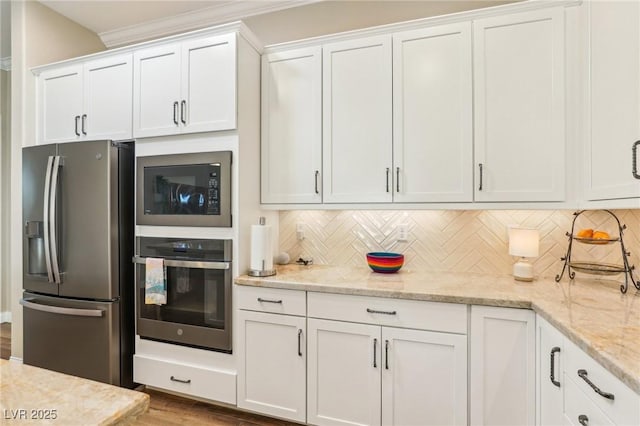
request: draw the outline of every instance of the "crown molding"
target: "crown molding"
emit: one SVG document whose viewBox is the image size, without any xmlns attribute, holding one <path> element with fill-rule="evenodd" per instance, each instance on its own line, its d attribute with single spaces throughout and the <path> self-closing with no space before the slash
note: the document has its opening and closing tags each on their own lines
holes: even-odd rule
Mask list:
<svg viewBox="0 0 640 426">
<path fill-rule="evenodd" d="M 5 58 L 0 58 L 0 70 L 9 71 L 11 71 L 11 57 L 3 57 Z"/>
<path fill-rule="evenodd" d="M 247 17 L 315 3 L 322 0 L 277 0 L 275 1 L 251 1 L 245 2 L 231 1 L 218 5 L 144 23 L 99 33 L 98 35 L 107 48 L 112 48 L 157 38 L 237 20 Z"/>
</svg>

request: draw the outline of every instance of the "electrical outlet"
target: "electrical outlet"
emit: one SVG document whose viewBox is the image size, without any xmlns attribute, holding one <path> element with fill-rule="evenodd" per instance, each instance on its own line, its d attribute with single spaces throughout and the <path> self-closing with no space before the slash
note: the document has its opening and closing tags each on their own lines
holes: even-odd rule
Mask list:
<svg viewBox="0 0 640 426">
<path fill-rule="evenodd" d="M 400 242 L 406 242 L 408 239 L 408 235 L 409 231 L 408 226 L 407 224 L 400 224 L 397 226 L 398 230 L 398 236 L 397 241 Z"/>
<path fill-rule="evenodd" d="M 305 226 L 304 223 L 297 223 L 296 226 L 296 237 L 298 241 L 300 241 L 304 240 L 305 236 L 305 229 L 304 231 Z"/>
</svg>

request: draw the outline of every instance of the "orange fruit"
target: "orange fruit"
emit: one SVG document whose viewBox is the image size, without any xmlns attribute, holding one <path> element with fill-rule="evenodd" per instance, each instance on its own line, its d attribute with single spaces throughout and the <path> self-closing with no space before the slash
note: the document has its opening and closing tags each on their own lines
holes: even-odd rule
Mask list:
<svg viewBox="0 0 640 426">
<path fill-rule="evenodd" d="M 601 239 L 606 240 L 610 239 L 610 235 L 607 232 L 603 231 L 599 231 L 597 230 L 593 232 L 593 234 L 592 238 L 595 239 Z"/>
<path fill-rule="evenodd" d="M 584 229 L 580 230 L 577 234 L 577 237 L 582 238 L 592 238 L 594 237 L 594 233 L 593 229 L 586 228 L 588 229 Z"/>
</svg>

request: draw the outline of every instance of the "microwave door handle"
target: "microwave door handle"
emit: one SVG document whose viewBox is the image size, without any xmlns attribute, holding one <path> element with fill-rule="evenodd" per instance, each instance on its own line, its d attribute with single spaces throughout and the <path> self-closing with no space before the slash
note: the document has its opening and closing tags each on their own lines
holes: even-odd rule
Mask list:
<svg viewBox="0 0 640 426">
<path fill-rule="evenodd" d="M 164 259 L 164 265 L 170 267 L 180 267 L 201 269 L 224 270 L 228 270 L 231 266 L 231 262 L 222 262 L 200 261 L 174 260 L 172 259 Z M 135 256 L 132 258 L 132 262 L 138 264 L 146 264 L 146 257 Z"/>
<path fill-rule="evenodd" d="M 44 244 L 45 256 L 45 261 L 47 270 L 48 282 L 54 283 L 54 280 L 52 271 L 49 232 L 49 204 L 51 185 L 51 173 L 54 160 L 54 156 L 49 156 L 48 159 L 45 174 L 43 209 Z"/>
<path fill-rule="evenodd" d="M 61 156 L 55 156 L 53 165 L 51 181 L 50 209 L 49 213 L 51 226 L 50 227 L 50 244 L 52 268 L 55 282 L 59 284 L 61 283 L 60 269 L 59 266 L 57 250 L 57 220 L 56 207 L 58 191 L 58 184 L 57 186 Z"/>
</svg>

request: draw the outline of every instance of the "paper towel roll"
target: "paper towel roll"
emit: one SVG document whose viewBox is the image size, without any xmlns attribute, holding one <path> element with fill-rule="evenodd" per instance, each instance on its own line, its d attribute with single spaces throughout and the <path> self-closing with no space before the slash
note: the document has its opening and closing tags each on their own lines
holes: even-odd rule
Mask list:
<svg viewBox="0 0 640 426">
<path fill-rule="evenodd" d="M 256 271 L 272 271 L 273 269 L 272 229 L 270 225 L 252 225 L 251 230 L 251 256 L 250 269 Z"/>
</svg>

